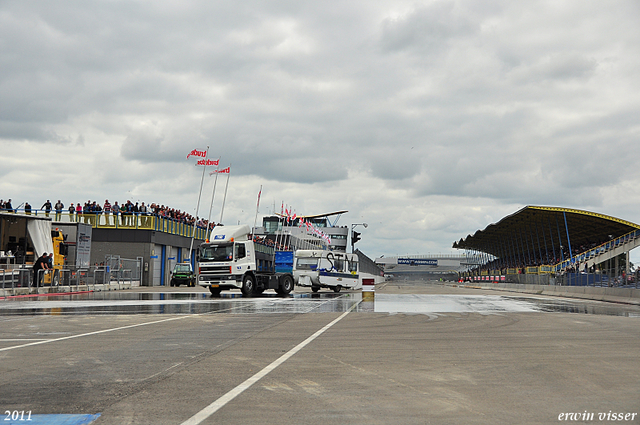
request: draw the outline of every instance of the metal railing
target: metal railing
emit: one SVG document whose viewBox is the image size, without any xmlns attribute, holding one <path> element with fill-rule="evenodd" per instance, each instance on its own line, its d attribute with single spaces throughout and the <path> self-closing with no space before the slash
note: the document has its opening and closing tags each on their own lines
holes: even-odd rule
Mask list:
<svg viewBox="0 0 640 425">
<path fill-rule="evenodd" d="M 633 241 L 640 237 L 640 230 L 635 230 L 624 235 L 605 243 L 590 249 L 562 262 L 561 262 L 554 266 L 554 271 L 559 272 L 577 264 L 583 263 L 588 260 L 612 250 L 618 247 Z"/>
<path fill-rule="evenodd" d="M 31 268 L 0 269 L 0 289 L 12 289 L 27 288 L 30 292 L 37 291 L 41 288 L 57 288 L 56 292 L 65 292 L 102 289 L 107 286 L 111 289 L 123 289 L 125 285 L 134 286 L 140 285 L 142 276 L 141 260 L 125 260 L 122 267 L 112 269 L 108 266 L 94 266 L 85 268 L 67 267 L 60 269 L 35 271 Z M 133 266 L 129 265 L 131 261 L 135 263 Z"/>
<path fill-rule="evenodd" d="M 637 273 L 623 274 L 616 275 L 604 273 L 567 273 L 556 276 L 555 280 L 557 285 L 566 286 L 580 286 L 599 287 L 626 288 L 637 289 L 640 287 Z"/>
<path fill-rule="evenodd" d="M 17 287 L 30 287 L 32 280 L 31 274 L 32 270 L 29 268 L 8 268 L 0 270 L 0 282 L 2 286 L 2 289 L 13 289 Z"/>
<path fill-rule="evenodd" d="M 74 223 L 75 222 L 87 224 L 94 228 L 119 229 L 133 229 L 152 230 L 187 237 L 192 237 L 194 228 L 193 224 L 190 224 L 169 218 L 159 216 L 149 213 L 118 213 L 94 212 L 88 213 L 72 214 L 67 211 L 63 211 L 59 213 L 54 211 L 47 213 L 43 210 L 34 210 L 29 214 L 22 210 L 17 210 L 17 214 L 31 215 L 42 217 L 48 217 L 55 221 L 60 222 Z M 195 239 L 201 240 L 205 240 L 207 235 L 207 228 L 195 226 Z"/>
</svg>

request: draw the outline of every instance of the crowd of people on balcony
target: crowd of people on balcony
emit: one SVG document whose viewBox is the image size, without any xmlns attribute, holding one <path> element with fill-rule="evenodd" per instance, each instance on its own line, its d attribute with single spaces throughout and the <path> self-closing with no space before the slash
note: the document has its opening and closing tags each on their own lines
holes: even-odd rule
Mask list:
<svg viewBox="0 0 640 425">
<path fill-rule="evenodd" d="M 193 226 L 212 229 L 216 224 L 205 219 L 196 217 L 178 209 L 155 203 L 147 204 L 128 200 L 120 205 L 117 201 L 111 203 L 107 198 L 102 205 L 98 202 L 90 200 L 86 202 L 71 203 L 67 208 L 60 199 L 53 205 L 49 199 L 36 211 L 29 203 L 25 202 L 14 208 L 11 198 L 6 201 L 0 198 L 0 212 L 10 212 L 15 213 L 22 212 L 27 215 L 43 213 L 47 217 L 54 215 L 56 221 L 61 221 L 63 214 L 69 216 L 69 221 L 83 222 L 93 224 L 95 219 L 102 220 L 99 224 L 112 225 L 132 226 L 136 224 L 135 220 L 139 220 L 139 225 L 144 227 L 150 225 L 150 217 L 154 216 Z"/>
</svg>

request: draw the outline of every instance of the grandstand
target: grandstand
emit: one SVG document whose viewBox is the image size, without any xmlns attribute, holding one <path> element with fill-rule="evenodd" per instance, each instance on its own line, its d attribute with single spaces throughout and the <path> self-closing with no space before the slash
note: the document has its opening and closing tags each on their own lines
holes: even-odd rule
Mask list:
<svg viewBox="0 0 640 425">
<path fill-rule="evenodd" d="M 454 248 L 473 253 L 482 259 L 481 264 L 461 274 L 463 278 L 474 280 L 508 280 L 524 283 L 549 283 L 559 276 L 567 276 L 570 282 L 590 282 L 613 286 L 613 282 L 620 285 L 626 284 L 630 276 L 629 251 L 640 245 L 640 225 L 621 219 L 593 212 L 559 207 L 528 206 L 452 244 Z M 582 274 L 594 276 L 585 278 Z"/>
<path fill-rule="evenodd" d="M 410 255 L 386 257 L 380 257 L 375 260 L 375 263 L 382 267 L 387 278 L 392 279 L 415 279 L 436 280 L 440 279 L 449 280 L 456 280 L 459 273 L 465 272 L 471 268 L 477 267 L 482 264 L 482 257 L 472 252 L 466 252 L 465 254 L 457 255 L 453 254 L 449 255 L 445 254 L 431 255 Z"/>
</svg>

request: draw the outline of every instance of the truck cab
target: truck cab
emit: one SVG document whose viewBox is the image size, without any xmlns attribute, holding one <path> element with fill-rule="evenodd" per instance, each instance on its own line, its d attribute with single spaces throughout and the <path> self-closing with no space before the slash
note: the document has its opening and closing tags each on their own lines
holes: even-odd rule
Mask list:
<svg viewBox="0 0 640 425">
<path fill-rule="evenodd" d="M 211 236 L 211 240 L 201 244 L 197 252 L 198 272 L 198 285 L 209 288 L 212 295 L 219 296 L 222 290 L 240 289 L 244 296 L 258 295 L 269 289 L 274 289 L 279 295 L 287 295 L 294 289 L 293 277 L 291 273 L 276 272 L 275 265 L 275 248 L 256 242 L 252 239 L 248 225 L 242 226 L 219 226 L 213 229 Z"/>
</svg>

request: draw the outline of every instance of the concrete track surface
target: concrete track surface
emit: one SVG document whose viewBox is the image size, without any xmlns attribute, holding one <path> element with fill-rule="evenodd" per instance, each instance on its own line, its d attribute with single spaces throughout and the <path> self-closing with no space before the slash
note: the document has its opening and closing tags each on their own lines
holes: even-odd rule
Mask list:
<svg viewBox="0 0 640 425">
<path fill-rule="evenodd" d="M 140 288 L 116 299 L 115 305 L 159 301 L 147 294 L 140 302 L 131 302 L 138 294 L 172 292 L 181 308 L 127 310 L 109 309 L 113 302 L 102 298 L 0 300 L 0 412 L 27 411 L 37 414 L 101 414 L 92 424 L 321 424 L 552 424 L 569 413 L 582 415 L 579 423 L 640 422 L 640 308 L 593 301 L 563 299 L 443 286 L 435 282 L 390 282 L 377 288 L 375 303 L 363 303 L 358 292 L 313 294 L 296 291 L 296 296 L 283 299 L 273 296 L 246 299 L 236 296 L 212 298 L 200 288 Z M 175 299 L 163 293 L 159 300 Z"/>
</svg>

